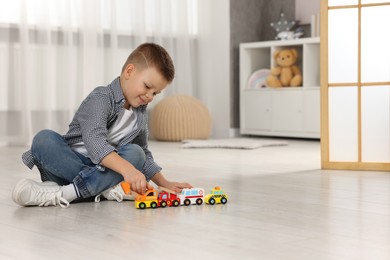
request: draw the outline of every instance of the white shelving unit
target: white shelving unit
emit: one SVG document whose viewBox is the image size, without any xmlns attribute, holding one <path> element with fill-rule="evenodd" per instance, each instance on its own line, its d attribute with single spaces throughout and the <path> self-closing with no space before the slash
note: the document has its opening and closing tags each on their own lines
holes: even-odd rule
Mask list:
<svg viewBox="0 0 390 260">
<path fill-rule="evenodd" d="M 240 132 L 244 135 L 277 136 L 307 138 L 320 138 L 320 38 L 303 38 L 294 40 L 245 43 L 240 44 Z M 301 87 L 266 88 L 254 89 L 247 88 L 248 80 L 252 73 L 260 69 L 269 69 L 275 66 L 272 53 L 279 48 L 296 48 L 299 54 L 299 58 L 297 65 L 301 68 L 303 77 L 303 83 Z"/>
</svg>

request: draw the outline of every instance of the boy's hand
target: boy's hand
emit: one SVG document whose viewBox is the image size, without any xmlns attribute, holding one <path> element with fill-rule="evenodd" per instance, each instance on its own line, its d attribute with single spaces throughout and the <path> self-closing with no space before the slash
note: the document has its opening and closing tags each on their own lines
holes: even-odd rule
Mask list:
<svg viewBox="0 0 390 260">
<path fill-rule="evenodd" d="M 140 194 L 144 194 L 148 189 L 153 189 L 153 186 L 152 186 L 147 182 L 145 177 L 141 172 L 134 168 L 132 171 L 127 174 L 124 175 L 124 181 L 129 183 L 132 191 L 134 191 Z"/>
<path fill-rule="evenodd" d="M 179 193 L 181 192 L 183 188 L 193 188 L 192 184 L 186 183 L 172 182 L 167 180 L 162 174 L 160 171 L 159 173 L 157 173 L 152 177 L 152 181 L 159 186 L 175 191 L 175 192 Z"/>
<path fill-rule="evenodd" d="M 148 189 L 154 189 L 146 180 L 145 176 L 130 163 L 121 157 L 115 152 L 112 152 L 102 159 L 101 163 L 105 166 L 118 173 L 122 175 L 124 179 L 124 181 L 129 183 L 132 191 L 136 192 L 140 194 L 144 194 Z"/>
<path fill-rule="evenodd" d="M 183 188 L 193 188 L 193 186 L 187 183 L 172 182 L 168 181 L 163 187 L 170 189 L 178 193 L 180 193 L 181 192 Z"/>
</svg>

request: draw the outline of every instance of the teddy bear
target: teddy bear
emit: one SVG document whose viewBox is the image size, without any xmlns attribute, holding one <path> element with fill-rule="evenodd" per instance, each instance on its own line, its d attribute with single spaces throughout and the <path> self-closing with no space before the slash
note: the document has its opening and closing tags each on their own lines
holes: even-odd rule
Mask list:
<svg viewBox="0 0 390 260">
<path fill-rule="evenodd" d="M 267 78 L 266 82 L 268 87 L 275 87 L 296 86 L 300 86 L 302 83 L 302 77 L 301 70 L 295 64 L 298 58 L 298 54 L 297 50 L 293 48 L 287 49 L 280 49 L 275 51 L 273 55 L 277 66 L 273 67 L 270 74 Z"/>
</svg>

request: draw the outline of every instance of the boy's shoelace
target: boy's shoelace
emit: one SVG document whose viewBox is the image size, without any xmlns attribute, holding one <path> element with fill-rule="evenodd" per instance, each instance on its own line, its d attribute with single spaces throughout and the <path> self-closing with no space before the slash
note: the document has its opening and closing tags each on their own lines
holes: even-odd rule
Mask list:
<svg viewBox="0 0 390 260">
<path fill-rule="evenodd" d="M 42 206 L 59 205 L 63 208 L 66 208 L 70 205 L 68 201 L 61 196 L 62 194 L 61 190 L 59 190 L 59 191 L 53 194 L 54 193 L 48 193 L 43 191 L 39 191 L 35 199 L 38 203 L 41 203 L 37 206 Z"/>
<path fill-rule="evenodd" d="M 115 199 L 115 200 L 119 202 L 123 201 L 123 196 L 120 192 L 113 188 L 113 189 L 110 190 L 107 195 L 103 194 L 105 192 L 98 194 L 100 195 L 95 196 L 95 202 L 100 202 L 100 198 L 102 195 L 106 198 L 109 199 L 110 196 Z"/>
</svg>

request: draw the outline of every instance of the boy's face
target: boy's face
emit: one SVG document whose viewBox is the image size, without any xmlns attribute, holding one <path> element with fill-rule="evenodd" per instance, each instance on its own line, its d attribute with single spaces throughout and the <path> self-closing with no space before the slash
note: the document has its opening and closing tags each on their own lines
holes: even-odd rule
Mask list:
<svg viewBox="0 0 390 260">
<path fill-rule="evenodd" d="M 168 83 L 166 79 L 153 67 L 142 69 L 137 69 L 134 64 L 130 64 L 126 66 L 125 71 L 121 75 L 120 80 L 123 93 L 125 97 L 126 101 L 125 107 L 128 108 L 129 106 L 135 108 L 141 105 L 144 105 L 149 103 L 153 100 L 154 96 L 158 94 L 166 87 Z"/>
</svg>

